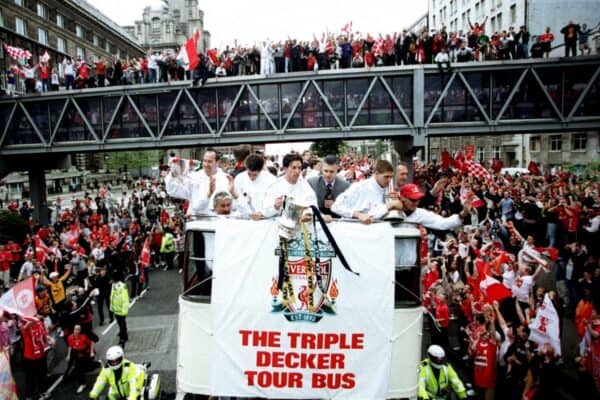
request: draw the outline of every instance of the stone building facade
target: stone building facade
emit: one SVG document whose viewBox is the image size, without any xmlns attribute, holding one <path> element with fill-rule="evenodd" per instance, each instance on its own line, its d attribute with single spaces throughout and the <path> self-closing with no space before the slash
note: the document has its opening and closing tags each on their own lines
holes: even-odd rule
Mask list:
<svg viewBox="0 0 600 400">
<path fill-rule="evenodd" d="M 46 50 L 52 65 L 58 65 L 65 56 L 80 57 L 90 63 L 102 56 L 105 60 L 114 55 L 124 59 L 142 56 L 145 50 L 120 27 L 85 0 L 3 0 L 0 9 L 0 42 L 30 50 L 33 55 L 33 62 L 37 63 Z M 16 62 L 4 52 L 0 44 L 0 67 L 2 71 Z"/>
<path fill-rule="evenodd" d="M 203 51 L 210 46 L 210 33 L 204 29 L 204 12 L 198 8 L 198 0 L 169 0 L 168 7 L 162 6 L 158 8 L 146 7 L 143 12 L 142 19 L 135 21 L 134 25 L 122 27 L 132 36 L 146 49 L 152 49 L 156 51 L 175 52 L 177 48 L 183 44 L 196 30 L 201 33 L 201 38 L 198 50 Z"/>
</svg>

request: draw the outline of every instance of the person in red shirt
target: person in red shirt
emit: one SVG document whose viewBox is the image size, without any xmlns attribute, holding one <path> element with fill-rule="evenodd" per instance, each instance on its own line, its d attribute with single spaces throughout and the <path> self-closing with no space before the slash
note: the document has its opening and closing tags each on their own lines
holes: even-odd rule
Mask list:
<svg viewBox="0 0 600 400">
<path fill-rule="evenodd" d="M 447 296 L 442 293 L 437 296 L 435 300 L 436 304 L 435 311 L 435 318 L 440 330 L 434 328 L 434 333 L 432 339 L 433 344 L 437 344 L 441 346 L 445 349 L 449 349 L 448 330 L 450 318 L 449 317 L 449 311 L 447 301 Z"/>
<path fill-rule="evenodd" d="M 309 52 L 306 62 L 307 64 L 307 71 L 319 70 L 318 69 L 317 61 L 316 59 L 312 52 Z"/>
<path fill-rule="evenodd" d="M 42 85 L 42 91 L 45 92 L 49 91 L 50 87 L 50 80 L 51 68 L 48 64 L 47 62 L 40 62 L 38 70 L 39 71 L 39 75 Z"/>
<path fill-rule="evenodd" d="M 23 339 L 23 361 L 25 372 L 25 398 L 37 398 L 46 390 L 47 366 L 46 352 L 50 347 L 47 332 L 43 320 L 37 317 L 28 317 L 18 320 L 20 332 Z"/>
<path fill-rule="evenodd" d="M 69 365 L 67 371 L 72 365 L 74 368 L 72 374 L 78 380 L 79 386 L 76 392 L 80 393 L 86 388 L 85 379 L 85 373 L 89 371 L 93 366 L 93 361 L 95 354 L 95 350 L 94 343 L 88 336 L 81 332 L 81 325 L 75 325 L 72 334 L 68 336 L 67 340 L 68 350 L 66 358 Z"/>
<path fill-rule="evenodd" d="M 98 87 L 104 87 L 105 85 L 106 71 L 106 63 L 105 63 L 103 58 L 101 56 L 95 63 L 96 75 L 98 83 Z"/>
<path fill-rule="evenodd" d="M 547 26 L 545 33 L 541 35 L 540 34 L 540 39 L 542 46 L 542 50 L 546 57 L 548 59 L 551 51 L 551 44 L 554 40 L 554 36 L 551 32 L 551 28 Z"/>
<path fill-rule="evenodd" d="M 0 245 L 0 281 L 2 282 L 3 288 L 6 292 L 10 287 L 10 266 L 12 262 L 12 254 L 9 249 L 7 249 L 5 245 Z"/>
<path fill-rule="evenodd" d="M 496 380 L 496 365 L 497 345 L 495 341 L 491 336 L 489 329 L 485 329 L 477 341 L 472 344 L 470 351 L 473 358 L 474 385 L 484 392 L 484 399 L 494 400 L 494 391 Z"/>
</svg>

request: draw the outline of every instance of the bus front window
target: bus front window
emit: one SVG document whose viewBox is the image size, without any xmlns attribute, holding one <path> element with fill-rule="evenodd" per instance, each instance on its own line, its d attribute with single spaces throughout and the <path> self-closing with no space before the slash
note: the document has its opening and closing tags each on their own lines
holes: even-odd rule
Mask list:
<svg viewBox="0 0 600 400">
<path fill-rule="evenodd" d="M 214 231 L 188 231 L 186 235 L 184 262 L 185 267 L 183 275 L 184 283 L 184 295 L 196 300 L 206 302 L 210 302 L 211 289 L 212 285 L 212 269 L 214 246 Z"/>
<path fill-rule="evenodd" d="M 420 288 L 420 238 L 416 237 L 396 237 L 395 240 L 395 307 L 400 308 L 420 306 Z"/>
</svg>

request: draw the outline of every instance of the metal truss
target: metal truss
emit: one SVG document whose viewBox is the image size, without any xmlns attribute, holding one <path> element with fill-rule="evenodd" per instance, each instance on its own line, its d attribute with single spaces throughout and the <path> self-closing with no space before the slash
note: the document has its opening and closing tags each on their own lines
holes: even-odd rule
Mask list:
<svg viewBox="0 0 600 400">
<path fill-rule="evenodd" d="M 105 151 L 261 142 L 413 136 L 418 145 L 429 135 L 462 135 L 568 131 L 600 129 L 600 57 L 567 59 L 457 64 L 447 73 L 441 74 L 435 66 L 416 66 L 318 72 L 213 79 L 201 88 L 190 86 L 189 82 L 127 86 L 54 93 L 0 100 L 0 155 L 43 153 L 66 153 L 76 151 Z"/>
</svg>

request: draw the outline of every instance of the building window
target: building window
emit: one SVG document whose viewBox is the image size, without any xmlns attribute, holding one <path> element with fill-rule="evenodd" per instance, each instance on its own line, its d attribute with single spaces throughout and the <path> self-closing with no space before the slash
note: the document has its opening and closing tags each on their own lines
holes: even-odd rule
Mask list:
<svg viewBox="0 0 600 400">
<path fill-rule="evenodd" d="M 0 10 L 0 26 L 3 27 L 4 27 L 4 21 L 3 17 L 2 10 Z"/>
<path fill-rule="evenodd" d="M 510 7 L 510 14 L 511 24 L 515 24 L 516 22 L 517 17 L 516 10 L 516 4 L 515 4 Z"/>
<path fill-rule="evenodd" d="M 539 152 L 541 149 L 541 138 L 538 136 L 533 136 L 535 137 L 530 137 L 529 143 L 530 151 L 533 152 Z"/>
<path fill-rule="evenodd" d="M 17 17 L 15 18 L 16 22 L 16 30 L 18 34 L 25 36 L 27 36 L 27 32 L 26 25 L 25 21 Z"/>
<path fill-rule="evenodd" d="M 160 19 L 156 17 L 152 19 L 151 26 L 152 33 L 160 33 L 161 28 Z"/>
<path fill-rule="evenodd" d="M 492 33 L 496 31 L 496 18 L 494 17 L 492 17 L 490 21 L 491 25 L 491 31 Z"/>
<path fill-rule="evenodd" d="M 478 148 L 477 149 L 477 159 L 481 164 L 485 159 L 485 149 L 481 147 L 480 147 Z"/>
<path fill-rule="evenodd" d="M 79 57 L 83 60 L 85 60 L 85 53 L 83 48 L 79 47 L 76 48 L 76 53 L 77 57 Z"/>
<path fill-rule="evenodd" d="M 550 136 L 550 151 L 553 152 L 560 152 L 562 149 L 562 137 L 559 135 L 552 135 L 554 136 Z"/>
<path fill-rule="evenodd" d="M 476 18 L 480 18 L 481 13 L 480 12 L 480 7 L 479 3 L 476 3 L 475 6 L 475 12 Z"/>
<path fill-rule="evenodd" d="M 42 18 L 47 18 L 46 7 L 45 5 L 39 2 L 37 4 L 37 15 Z"/>
<path fill-rule="evenodd" d="M 500 146 L 497 146 L 493 147 L 493 157 L 496 159 L 500 159 L 501 157 L 501 148 Z"/>
<path fill-rule="evenodd" d="M 67 52 L 66 50 L 66 46 L 65 41 L 63 38 L 57 37 L 57 47 L 58 51 L 65 53 Z"/>
<path fill-rule="evenodd" d="M 485 16 L 486 15 L 486 11 L 485 4 L 486 6 L 485 0 L 481 0 L 480 4 L 480 8 L 483 16 L 484 15 Z"/>
<path fill-rule="evenodd" d="M 587 146 L 587 134 L 583 133 L 584 134 L 573 134 L 572 137 L 572 150 L 575 151 L 585 151 Z"/>
<path fill-rule="evenodd" d="M 93 35 L 93 44 L 94 46 L 98 46 L 99 44 L 99 39 L 97 35 Z"/>
<path fill-rule="evenodd" d="M 83 30 L 81 26 L 77 25 L 76 26 L 75 32 L 77 37 L 82 38 L 83 38 Z"/>
<path fill-rule="evenodd" d="M 109 53 L 110 53 L 110 44 L 107 40 L 105 43 L 105 51 Z"/>
<path fill-rule="evenodd" d="M 48 43 L 48 36 L 47 31 L 41 28 L 38 28 L 38 41 L 42 44 L 47 45 Z"/>
<path fill-rule="evenodd" d="M 497 30 L 499 31 L 503 29 L 502 20 L 502 13 L 499 13 L 497 16 Z"/>
<path fill-rule="evenodd" d="M 57 14 L 56 17 L 56 25 L 61 28 L 64 28 L 64 18 L 61 14 Z"/>
<path fill-rule="evenodd" d="M 14 4 L 18 5 L 19 6 L 23 6 L 23 0 L 14 0 Z"/>
</svg>

